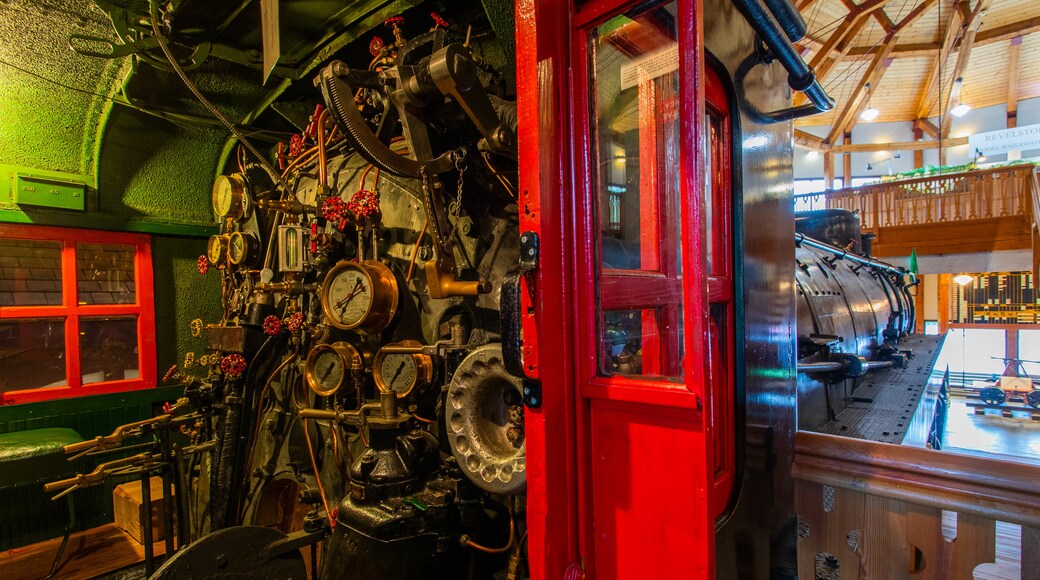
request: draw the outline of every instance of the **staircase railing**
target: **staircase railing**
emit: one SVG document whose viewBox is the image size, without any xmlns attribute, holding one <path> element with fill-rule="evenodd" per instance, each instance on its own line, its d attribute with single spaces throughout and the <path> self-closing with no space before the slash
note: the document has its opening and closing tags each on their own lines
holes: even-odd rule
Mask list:
<svg viewBox="0 0 1040 580">
<path fill-rule="evenodd" d="M 1021 578 L 1035 578 L 1040 566 L 1040 466 L 1015 461 L 880 443 L 800 431 L 796 439 L 796 455 L 793 471 L 796 482 L 796 509 L 800 517 L 798 555 L 800 578 L 885 579 L 971 579 L 977 565 L 996 562 L 997 522 L 1020 525 Z"/>
</svg>

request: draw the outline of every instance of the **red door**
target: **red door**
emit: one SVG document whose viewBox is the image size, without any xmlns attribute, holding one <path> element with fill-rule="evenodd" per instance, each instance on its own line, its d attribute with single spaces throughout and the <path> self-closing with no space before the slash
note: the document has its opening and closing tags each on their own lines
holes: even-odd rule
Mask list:
<svg viewBox="0 0 1040 580">
<path fill-rule="evenodd" d="M 525 369 L 541 378 L 544 404 L 527 415 L 529 526 L 533 578 L 560 578 L 566 569 L 583 569 L 587 578 L 713 578 L 715 522 L 729 501 L 733 479 L 733 259 L 730 220 L 729 109 L 718 79 L 707 74 L 699 42 L 699 1 L 685 0 L 658 3 L 591 1 L 572 6 L 547 0 L 520 0 L 517 4 L 518 76 L 521 164 L 521 225 L 542 235 L 541 257 L 525 326 Z"/>
</svg>

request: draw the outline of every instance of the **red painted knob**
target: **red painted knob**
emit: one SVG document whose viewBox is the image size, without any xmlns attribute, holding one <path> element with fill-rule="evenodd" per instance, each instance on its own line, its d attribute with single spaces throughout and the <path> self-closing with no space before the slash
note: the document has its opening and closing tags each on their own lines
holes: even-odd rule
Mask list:
<svg viewBox="0 0 1040 580">
<path fill-rule="evenodd" d="M 200 275 L 204 275 L 208 272 L 210 265 L 207 255 L 200 255 L 197 261 L 197 269 Z"/>
<path fill-rule="evenodd" d="M 280 318 L 275 315 L 270 315 L 265 318 L 262 326 L 265 333 L 270 336 L 276 336 L 281 330 L 282 323 Z"/>
<path fill-rule="evenodd" d="M 303 325 L 303 315 L 302 311 L 297 311 L 288 316 L 283 322 L 291 332 L 297 332 Z"/>
<path fill-rule="evenodd" d="M 246 367 L 246 362 L 243 356 L 239 354 L 229 354 L 222 359 L 220 365 L 221 369 L 227 377 L 233 379 L 241 377 Z"/>
</svg>

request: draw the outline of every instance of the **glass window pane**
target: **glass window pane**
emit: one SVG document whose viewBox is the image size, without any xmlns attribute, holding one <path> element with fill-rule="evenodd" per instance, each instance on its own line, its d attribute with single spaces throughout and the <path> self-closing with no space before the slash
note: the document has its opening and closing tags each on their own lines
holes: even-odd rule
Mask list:
<svg viewBox="0 0 1040 580">
<path fill-rule="evenodd" d="M 99 382 L 139 378 L 137 322 L 137 316 L 120 316 L 116 317 L 80 317 L 80 341 L 82 381 L 84 385 Z"/>
<path fill-rule="evenodd" d="M 1034 361 L 1032 362 L 1023 362 L 1026 372 L 1034 379 L 1040 379 L 1040 330 L 1020 330 L 1018 336 L 1019 358 L 1025 361 Z"/>
<path fill-rule="evenodd" d="M 135 246 L 128 245 L 81 243 L 76 246 L 78 302 L 82 305 L 105 304 L 132 304 L 136 303 L 135 286 L 135 270 L 134 266 Z"/>
<path fill-rule="evenodd" d="M 1000 329 L 951 329 L 947 335 L 935 367 L 937 371 L 942 372 L 949 366 L 951 382 L 971 386 L 974 381 L 990 379 L 992 375 L 998 375 L 1004 370 L 1004 364 L 1002 359 L 1005 355 L 1005 331 Z"/>
<path fill-rule="evenodd" d="M 34 240 L 5 239 L 0 241 L 0 306 L 23 306 L 62 305 L 61 250 L 61 242 Z"/>
<path fill-rule="evenodd" d="M 603 333 L 601 337 L 602 352 L 600 370 L 605 375 L 652 376 L 676 377 L 681 375 L 682 353 L 678 346 L 681 342 L 681 307 L 676 307 L 672 313 L 670 309 L 659 308 L 636 310 L 608 311 L 603 314 Z"/>
<path fill-rule="evenodd" d="M 66 385 L 66 369 L 64 319 L 35 319 L 10 319 L 0 321 L 0 392 Z"/>
<path fill-rule="evenodd" d="M 678 267 L 678 194 L 679 190 L 678 71 L 679 65 L 674 4 L 647 10 L 636 16 L 619 16 L 596 28 L 591 35 L 590 45 L 593 117 L 594 163 L 593 173 L 596 179 L 603 267 L 615 269 L 669 271 Z"/>
</svg>

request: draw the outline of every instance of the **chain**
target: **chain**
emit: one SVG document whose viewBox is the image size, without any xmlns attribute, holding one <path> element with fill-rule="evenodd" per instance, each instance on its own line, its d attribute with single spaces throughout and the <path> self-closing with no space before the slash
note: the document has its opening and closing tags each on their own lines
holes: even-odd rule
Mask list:
<svg viewBox="0 0 1040 580">
<path fill-rule="evenodd" d="M 466 169 L 464 158 L 460 156 L 455 162 L 455 166 L 459 173 L 457 184 L 457 194 L 454 207 L 451 212 L 452 217 L 454 218 L 451 229 L 448 235 L 447 239 L 452 240 L 459 222 L 459 218 L 461 211 L 461 204 L 463 192 L 464 176 Z"/>
</svg>

